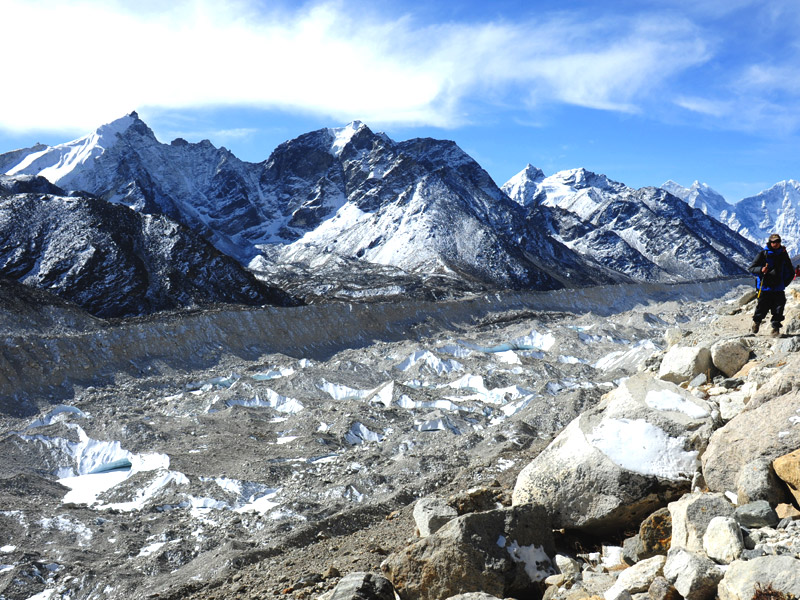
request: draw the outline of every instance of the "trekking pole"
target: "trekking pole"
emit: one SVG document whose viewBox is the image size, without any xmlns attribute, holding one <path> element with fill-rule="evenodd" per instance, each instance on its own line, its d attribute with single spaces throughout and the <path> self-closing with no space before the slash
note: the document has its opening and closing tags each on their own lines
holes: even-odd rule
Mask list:
<svg viewBox="0 0 800 600">
<path fill-rule="evenodd" d="M 758 300 L 760 297 L 760 295 L 763 284 L 763 277 L 760 277 L 759 280 L 759 285 L 758 289 L 757 298 Z"/>
</svg>

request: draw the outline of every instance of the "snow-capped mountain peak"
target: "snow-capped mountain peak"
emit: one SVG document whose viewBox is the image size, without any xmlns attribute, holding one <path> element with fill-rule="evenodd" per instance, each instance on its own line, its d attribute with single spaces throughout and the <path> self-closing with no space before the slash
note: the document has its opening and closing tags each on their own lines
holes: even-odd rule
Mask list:
<svg viewBox="0 0 800 600">
<path fill-rule="evenodd" d="M 340 156 L 345 147 L 357 133 L 367 126 L 359 120 L 356 120 L 343 127 L 337 128 L 331 128 L 327 131 L 332 135 L 333 139 L 330 150 L 331 154 L 336 157 Z"/>
<path fill-rule="evenodd" d="M 770 234 L 777 233 L 782 236 L 784 244 L 792 255 L 800 253 L 800 182 L 793 180 L 784 180 L 756 195 L 743 199 L 731 208 L 723 220 L 728 226 L 756 243 L 763 244 Z"/>
<path fill-rule="evenodd" d="M 510 179 L 502 188 L 505 193 L 511 198 L 524 206 L 534 203 L 539 190 L 539 185 L 545 178 L 543 171 L 529 163 L 525 168 Z"/>
<path fill-rule="evenodd" d="M 706 184 L 695 180 L 690 188 L 686 188 L 670 179 L 661 186 L 661 188 L 684 201 L 692 207 L 700 210 L 706 214 L 718 220 L 722 219 L 721 215 L 727 214 L 732 208 L 723 196 Z"/>
<path fill-rule="evenodd" d="M 600 190 L 615 191 L 619 191 L 625 187 L 623 184 L 611 180 L 604 175 L 595 173 L 584 168 L 578 168 L 576 169 L 566 170 L 555 173 L 552 178 L 570 187 L 574 190 L 578 190 L 588 188 L 596 188 Z"/>
<path fill-rule="evenodd" d="M 135 111 L 127 115 L 100 127 L 94 132 L 75 140 L 62 144 L 50 147 L 46 147 L 30 154 L 22 161 L 7 172 L 8 175 L 38 175 L 47 178 L 51 183 L 64 186 L 69 183 L 70 175 L 89 162 L 98 158 L 118 141 L 119 135 L 123 133 L 136 123 L 140 123 L 146 127 Z"/>
</svg>

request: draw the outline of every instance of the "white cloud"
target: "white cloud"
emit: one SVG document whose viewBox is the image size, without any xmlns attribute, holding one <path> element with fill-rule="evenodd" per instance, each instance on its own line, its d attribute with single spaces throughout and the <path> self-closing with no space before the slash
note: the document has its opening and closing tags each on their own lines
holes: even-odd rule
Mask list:
<svg viewBox="0 0 800 600">
<path fill-rule="evenodd" d="M 0 41 L 2 55 L 17 60 L 5 77 L 13 82 L 13 93 L 0 94 L 0 128 L 9 130 L 56 129 L 88 130 L 136 109 L 237 105 L 314 112 L 342 122 L 359 117 L 367 122 L 451 126 L 464 121 L 463 106 L 466 101 L 534 106 L 552 101 L 630 113 L 668 78 L 709 58 L 703 36 L 687 21 L 654 17 L 578 20 L 561 16 L 523 22 L 432 25 L 416 23 L 413 18 L 385 19 L 348 9 L 346 3 L 315 4 L 294 13 L 264 13 L 248 2 L 185 1 L 164 9 L 153 3 L 130 8 L 121 2 L 34 0 L 0 0 L 4 26 Z"/>
</svg>

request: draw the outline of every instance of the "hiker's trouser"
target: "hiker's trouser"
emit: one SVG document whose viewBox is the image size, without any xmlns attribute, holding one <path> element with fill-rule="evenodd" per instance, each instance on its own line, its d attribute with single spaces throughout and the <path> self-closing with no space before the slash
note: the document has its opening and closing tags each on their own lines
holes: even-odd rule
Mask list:
<svg viewBox="0 0 800 600">
<path fill-rule="evenodd" d="M 780 328 L 781 324 L 784 319 L 784 310 L 786 302 L 786 297 L 784 291 L 778 291 L 762 290 L 758 299 L 756 308 L 753 316 L 753 320 L 759 323 L 765 319 L 768 312 L 772 312 L 771 323 L 773 328 Z"/>
</svg>

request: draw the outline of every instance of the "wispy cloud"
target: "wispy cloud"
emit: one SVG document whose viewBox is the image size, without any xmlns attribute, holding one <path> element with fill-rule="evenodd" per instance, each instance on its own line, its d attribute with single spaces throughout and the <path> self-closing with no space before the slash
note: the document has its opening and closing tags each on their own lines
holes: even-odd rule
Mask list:
<svg viewBox="0 0 800 600">
<path fill-rule="evenodd" d="M 263 13 L 256 4 L 245 2 L 178 2 L 166 10 L 146 3 L 133 10 L 121 2 L 34 0 L 0 0 L 4 29 L 0 42 L 2 55 L 17 57 L 18 67 L 8 74 L 15 92 L 0 94 L 0 127 L 8 130 L 65 129 L 85 130 L 137 108 L 152 107 L 166 109 L 235 105 L 310 112 L 342 121 L 358 118 L 380 124 L 458 125 L 468 119 L 464 107 L 468 103 L 498 104 L 532 108 L 548 103 L 564 103 L 606 110 L 635 112 L 670 78 L 709 59 L 709 50 L 703 33 L 687 20 L 652 16 L 601 18 L 595 16 L 540 15 L 536 20 L 441 24 L 419 23 L 412 16 L 391 19 L 348 9 L 347 2 L 310 4 L 295 12 Z"/>
</svg>

